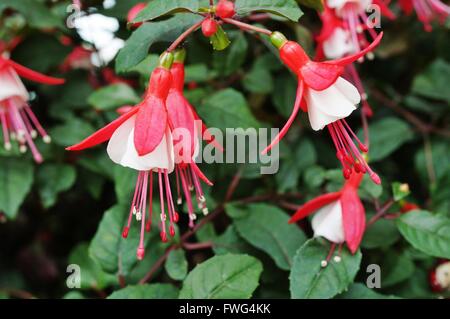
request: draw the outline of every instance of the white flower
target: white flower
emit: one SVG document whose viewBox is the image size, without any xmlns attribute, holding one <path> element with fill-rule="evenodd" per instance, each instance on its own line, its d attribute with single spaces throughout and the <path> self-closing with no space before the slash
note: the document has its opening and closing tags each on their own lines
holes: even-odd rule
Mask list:
<svg viewBox="0 0 450 319">
<path fill-rule="evenodd" d="M 353 43 L 349 32 L 339 27 L 337 27 L 330 37 L 323 43 L 323 47 L 325 56 L 330 59 L 336 59 L 341 58 L 348 54 L 356 53 L 357 51 Z"/>
<path fill-rule="evenodd" d="M 21 80 L 13 68 L 7 67 L 2 68 L 4 69 L 0 69 L 0 101 L 3 100 L 14 97 L 18 97 L 24 101 L 26 101 L 29 99 L 29 95 L 26 89 Z"/>
<path fill-rule="evenodd" d="M 123 166 L 132 168 L 136 170 L 142 171 L 162 169 L 167 169 L 170 174 L 174 168 L 174 156 L 172 136 L 168 127 L 159 145 L 150 153 L 144 156 L 139 156 L 134 144 L 134 128 L 136 119 L 136 115 L 134 115 L 120 126 L 113 134 L 107 146 L 107 152 L 112 161 Z"/>
<path fill-rule="evenodd" d="M 352 3 L 356 5 L 357 6 L 357 10 L 358 12 L 362 12 L 366 10 L 372 3 L 372 0 L 327 0 L 327 3 L 330 8 L 335 9 L 338 15 L 342 15 L 342 11 L 346 5 Z"/>
<path fill-rule="evenodd" d="M 325 238 L 332 242 L 337 243 L 343 243 L 345 240 L 343 224 L 342 211 L 341 202 L 338 200 L 319 209 L 314 215 L 311 222 L 315 237 L 320 236 Z"/>
<path fill-rule="evenodd" d="M 356 109 L 356 105 L 360 102 L 361 97 L 356 87 L 344 79 L 339 77 L 335 83 L 328 88 L 322 91 L 316 91 L 310 88 L 306 92 L 305 98 L 307 103 L 309 120 L 313 129 L 317 131 L 322 129 L 327 125 L 336 121 L 347 117 Z"/>
</svg>

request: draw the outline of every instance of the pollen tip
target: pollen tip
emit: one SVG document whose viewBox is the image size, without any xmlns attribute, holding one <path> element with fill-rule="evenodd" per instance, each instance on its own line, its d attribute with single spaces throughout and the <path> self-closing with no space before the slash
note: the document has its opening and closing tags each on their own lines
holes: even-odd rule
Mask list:
<svg viewBox="0 0 450 319">
<path fill-rule="evenodd" d="M 327 267 L 328 263 L 326 260 L 322 260 L 321 263 L 321 267 L 323 268 Z"/>
<path fill-rule="evenodd" d="M 150 232 L 151 228 L 151 222 L 147 222 L 145 227 L 145 231 L 148 232 Z"/>
<path fill-rule="evenodd" d="M 122 233 L 122 237 L 125 238 L 129 237 L 128 236 L 129 231 L 129 227 L 125 227 Z"/>
<path fill-rule="evenodd" d="M 173 216 L 173 220 L 176 224 L 179 220 L 179 214 L 176 212 L 174 212 Z"/>
<path fill-rule="evenodd" d="M 173 225 L 170 225 L 169 230 L 170 236 L 173 237 L 175 236 L 175 229 Z"/>
<path fill-rule="evenodd" d="M 343 259 L 339 256 L 335 256 L 334 259 L 334 260 L 336 263 L 340 263 L 342 260 Z"/>
<path fill-rule="evenodd" d="M 163 231 L 160 233 L 160 236 L 163 243 L 165 243 L 169 240 L 167 238 L 167 233 Z"/>
<path fill-rule="evenodd" d="M 373 174 L 370 174 L 370 177 L 375 184 L 379 185 L 381 184 L 381 180 L 379 176 L 375 173 L 371 173 Z"/>
<path fill-rule="evenodd" d="M 44 143 L 48 144 L 52 142 L 50 141 L 52 141 L 50 136 L 49 135 L 45 135 L 44 137 L 43 135 L 43 139 Z M 69 150 L 69 148 L 65 148 L 68 150 Z"/>
<path fill-rule="evenodd" d="M 6 151 L 10 151 L 12 148 L 12 146 L 10 142 L 6 142 L 4 145 L 4 147 Z"/>
<path fill-rule="evenodd" d="M 145 249 L 143 247 L 139 247 L 137 250 L 137 256 L 138 260 L 143 260 L 143 259 L 145 255 Z"/>
</svg>

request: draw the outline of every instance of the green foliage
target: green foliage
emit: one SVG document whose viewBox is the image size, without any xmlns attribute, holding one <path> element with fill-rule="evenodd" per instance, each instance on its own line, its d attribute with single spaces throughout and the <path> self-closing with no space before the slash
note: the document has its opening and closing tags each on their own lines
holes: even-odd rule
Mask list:
<svg viewBox="0 0 450 319">
<path fill-rule="evenodd" d="M 235 255 L 230 254 L 222 256 L 216 256 L 197 266 L 189 273 L 180 292 L 179 298 L 210 299 L 247 299 L 251 297 L 258 284 L 259 278 L 262 271 L 262 265 L 257 259 L 247 255 Z"/>
<path fill-rule="evenodd" d="M 120 27 L 115 36 L 127 41 L 114 60 L 102 67 L 81 65 L 68 71 L 60 67 L 75 47 L 92 48 L 74 30 L 66 27 L 68 1 L 0 0 L 0 42 L 20 36 L 22 40 L 10 54 L 13 60 L 31 69 L 66 79 L 64 86 L 50 86 L 23 80 L 30 95 L 29 105 L 53 141 L 47 145 L 38 136 L 34 141 L 45 160 L 43 164 L 35 164 L 29 151 L 22 154 L 13 133 L 11 150 L 5 149 L 3 131 L 0 138 L 0 298 L 16 298 L 7 291 L 28 291 L 37 298 L 83 299 L 88 298 L 132 299 L 185 298 L 323 298 L 356 299 L 433 298 L 440 296 L 430 290 L 429 274 L 439 259 L 450 259 L 450 146 L 448 142 L 450 97 L 447 88 L 450 78 L 448 31 L 438 25 L 429 33 L 422 32 L 413 15 L 383 24 L 384 38 L 375 58 L 356 65 L 374 113 L 368 120 L 370 142 L 368 156 L 371 167 L 382 179 L 382 185 L 375 185 L 366 174 L 357 192 L 366 210 L 366 229 L 359 250 L 353 256 L 345 244 L 336 250 L 325 268 L 321 264 L 328 256 L 331 244 L 323 238 L 312 236 L 310 216 L 295 224 L 288 224 L 289 217 L 301 205 L 323 193 L 339 191 L 345 181 L 332 141 L 326 129 L 319 132 L 311 131 L 307 113 L 300 111 L 279 147 L 279 171 L 274 175 L 260 175 L 261 163 L 200 164 L 201 169 L 214 183 L 213 188 L 202 184 L 210 216 L 197 215 L 193 231 L 187 224 L 186 203 L 174 206 L 181 218 L 167 244 L 161 242 L 159 231 L 160 218 L 159 187 L 154 183 L 152 226 L 150 232 L 145 232 L 145 258 L 138 262 L 136 255 L 142 225 L 132 216 L 128 239 L 121 236 L 127 222 L 137 176 L 137 171 L 112 163 L 106 152 L 106 143 L 80 152 L 66 152 L 65 147 L 79 142 L 118 117 L 116 109 L 126 105 L 133 106 L 141 103 L 151 73 L 158 64 L 160 54 L 182 33 L 202 19 L 198 12 L 209 10 L 209 0 L 151 0 L 133 21 L 144 23 L 139 27 L 126 24 L 127 11 L 141 0 L 117 1 L 113 8 L 104 8 L 101 1 L 84 1 L 91 11 L 118 18 Z M 182 42 L 187 51 L 185 96 L 208 126 L 220 129 L 226 137 L 226 129 L 243 128 L 236 134 L 250 136 L 261 128 L 281 128 L 292 113 L 298 80 L 281 62 L 278 53 L 266 36 L 244 31 L 223 22 L 216 37 L 204 38 L 199 28 Z M 323 0 L 236 0 L 237 20 L 273 30 L 280 30 L 291 40 L 299 42 L 310 56 L 314 56 L 314 34 L 321 29 L 316 11 L 323 10 Z M 66 267 L 71 264 L 79 265 L 81 270 L 81 290 L 68 290 Z M 372 263 L 381 267 L 381 289 L 370 289 L 365 284 L 369 274 L 366 267 Z M 364 135 L 358 108 L 346 120 L 361 139 Z M 175 203 L 177 196 L 175 173 L 170 175 Z M 403 211 L 412 202 L 421 209 L 407 212 Z M 108 78 L 113 69 L 118 73 L 114 79 Z"/>
</svg>

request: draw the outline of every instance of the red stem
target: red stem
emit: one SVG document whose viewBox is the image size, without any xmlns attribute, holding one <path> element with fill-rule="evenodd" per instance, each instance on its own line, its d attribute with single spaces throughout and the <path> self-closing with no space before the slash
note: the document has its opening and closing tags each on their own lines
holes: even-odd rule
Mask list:
<svg viewBox="0 0 450 319">
<path fill-rule="evenodd" d="M 231 24 L 236 26 L 243 30 L 255 31 L 256 32 L 264 34 L 270 36 L 272 33 L 273 32 L 267 29 L 258 27 L 239 21 L 229 18 L 223 18 L 225 19 L 221 19 L 226 23 Z"/>
</svg>

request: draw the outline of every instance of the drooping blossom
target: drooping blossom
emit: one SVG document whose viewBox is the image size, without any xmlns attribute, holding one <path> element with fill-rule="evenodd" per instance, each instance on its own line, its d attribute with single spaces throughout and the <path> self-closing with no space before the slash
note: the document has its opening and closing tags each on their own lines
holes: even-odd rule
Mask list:
<svg viewBox="0 0 450 319">
<path fill-rule="evenodd" d="M 440 24 L 444 23 L 450 14 L 450 7 L 438 0 L 399 0 L 399 4 L 403 12 L 408 15 L 412 14 L 413 11 L 415 11 L 420 22 L 424 25 L 424 29 L 428 32 L 432 31 L 432 27 L 431 23 L 437 20 Z"/>
<path fill-rule="evenodd" d="M 45 143 L 50 143 L 51 139 L 38 120 L 28 103 L 29 98 L 29 94 L 19 76 L 38 83 L 53 85 L 58 85 L 64 83 L 64 80 L 47 76 L 29 69 L 11 60 L 6 52 L 0 56 L 0 122 L 2 129 L 5 150 L 10 150 L 12 147 L 11 141 L 16 140 L 19 144 L 19 148 L 22 153 L 26 152 L 27 148 L 30 148 L 34 159 L 37 163 L 41 163 L 43 159 L 33 140 L 40 135 Z"/>
<path fill-rule="evenodd" d="M 369 150 L 357 137 L 345 120 L 356 108 L 360 101 L 360 95 L 357 89 L 349 82 L 341 77 L 345 66 L 355 61 L 374 49 L 379 43 L 382 37 L 382 32 L 370 46 L 357 53 L 340 59 L 322 62 L 312 61 L 298 43 L 288 40 L 279 32 L 274 32 L 271 37 L 272 43 L 279 49 L 281 61 L 298 76 L 298 86 L 296 98 L 292 113 L 287 122 L 273 142 L 263 152 L 267 152 L 284 137 L 295 119 L 300 109 L 308 113 L 309 120 L 312 128 L 317 131 L 327 127 L 337 151 L 337 158 L 342 163 L 344 176 L 347 180 L 352 173 L 367 172 L 375 183 L 380 184 L 381 180 L 378 176 L 369 166 L 361 153 L 365 153 Z"/>
<path fill-rule="evenodd" d="M 323 237 L 333 243 L 329 258 L 332 255 L 335 245 L 345 243 L 353 255 L 358 249 L 364 234 L 366 222 L 365 211 L 364 207 L 358 195 L 358 188 L 363 177 L 362 173 L 355 173 L 346 181 L 342 189 L 338 192 L 323 194 L 309 201 L 300 207 L 291 218 L 289 223 L 294 223 L 314 213 L 311 223 L 315 237 Z M 327 263 L 322 263 L 324 267 Z"/>
<path fill-rule="evenodd" d="M 356 53 L 370 45 L 370 40 L 376 39 L 377 35 L 373 21 L 369 21 L 369 19 L 365 13 L 369 5 L 374 4 L 381 8 L 381 14 L 388 17 L 389 19 L 393 19 L 394 15 L 384 3 L 383 1 L 373 1 L 369 0 L 359 1 L 341 1 L 329 0 L 324 4 L 324 9 L 320 16 L 322 23 L 322 28 L 320 34 L 316 37 L 317 47 L 316 60 L 333 59 L 338 59 Z M 359 75 L 353 63 L 351 63 L 345 66 L 345 78 L 355 85 L 360 94 L 362 102 L 362 110 L 365 115 L 370 117 L 373 113 L 371 108 L 367 100 L 368 97 Z M 368 51 L 367 56 L 369 59 L 373 59 L 373 53 Z M 358 61 L 362 62 L 363 56 Z"/>
<path fill-rule="evenodd" d="M 131 108 L 117 119 L 78 144 L 67 148 L 72 151 L 82 150 L 99 144 L 108 141 L 107 152 L 112 161 L 120 165 L 137 170 L 138 174 L 136 186 L 127 222 L 122 235 L 127 238 L 133 217 L 141 223 L 141 232 L 137 255 L 138 259 L 142 259 L 144 255 L 144 231 L 150 231 L 153 211 L 153 179 L 155 174 L 155 183 L 159 190 L 160 210 L 160 234 L 163 241 L 168 241 L 167 233 L 174 237 L 175 231 L 174 224 L 178 222 L 179 216 L 175 209 L 169 176 L 174 170 L 182 184 L 186 201 L 189 203 L 191 199 L 190 191 L 195 189 L 202 212 L 207 213 L 200 184 L 200 179 L 210 185 L 210 181 L 204 176 L 193 160 L 193 156 L 187 157 L 183 155 L 183 162 L 179 163 L 180 155 L 187 154 L 192 155 L 192 136 L 180 133 L 176 125 L 183 128 L 191 128 L 194 124 L 194 117 L 186 118 L 188 112 L 174 102 L 169 102 L 169 92 L 173 92 L 175 84 L 170 70 L 173 60 L 173 54 L 165 52 L 161 57 L 159 66 L 152 73 L 146 94 L 142 102 L 136 106 Z M 195 213 L 189 208 L 190 225 L 193 226 L 193 221 L 196 217 Z M 172 108 L 178 108 L 174 111 L 168 111 Z M 177 140 L 181 136 L 185 139 Z"/>
</svg>

